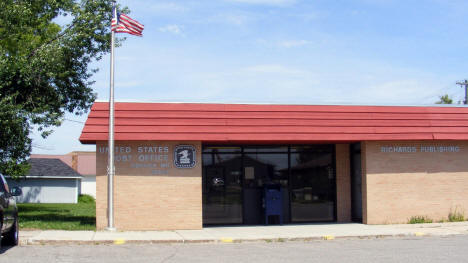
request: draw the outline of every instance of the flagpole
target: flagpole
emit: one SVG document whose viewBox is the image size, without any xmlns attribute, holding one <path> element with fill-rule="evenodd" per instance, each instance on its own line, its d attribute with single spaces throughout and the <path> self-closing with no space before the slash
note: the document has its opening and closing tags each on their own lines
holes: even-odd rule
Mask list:
<svg viewBox="0 0 468 263">
<path fill-rule="evenodd" d="M 108 210 L 107 208 L 108 216 L 108 223 L 107 230 L 111 231 L 115 231 L 114 220 L 114 177 L 115 173 L 114 158 L 114 98 L 114 49 L 115 33 L 111 29 L 111 47 L 110 70 L 110 85 L 109 108 L 109 120 L 108 153 L 108 205 Z M 116 3 L 117 2 L 113 1 L 113 18 L 117 18 Z"/>
</svg>

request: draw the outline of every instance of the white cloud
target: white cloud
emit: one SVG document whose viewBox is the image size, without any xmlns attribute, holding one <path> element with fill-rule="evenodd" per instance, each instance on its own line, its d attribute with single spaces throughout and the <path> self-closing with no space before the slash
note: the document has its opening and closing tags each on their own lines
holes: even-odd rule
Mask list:
<svg viewBox="0 0 468 263">
<path fill-rule="evenodd" d="M 242 3 L 246 4 L 261 5 L 279 6 L 283 6 L 292 5 L 296 3 L 296 0 L 229 0 L 232 2 Z"/>
<path fill-rule="evenodd" d="M 312 10 L 308 10 L 308 11 L 304 13 L 300 13 L 294 12 L 296 13 L 289 14 L 290 17 L 297 18 L 301 19 L 303 21 L 309 23 L 307 22 L 315 21 L 321 19 L 325 19 L 330 17 L 330 13 L 326 11 L 321 10 L 321 11 Z"/>
<path fill-rule="evenodd" d="M 293 75 L 306 74 L 306 72 L 305 71 L 293 68 L 286 67 L 279 64 L 260 64 L 262 65 L 257 65 L 251 66 L 244 68 L 244 71 L 256 73 L 273 74 L 280 74 Z"/>
<path fill-rule="evenodd" d="M 310 44 L 313 42 L 306 40 L 284 40 L 286 41 L 282 41 L 278 42 L 278 46 L 281 47 L 289 48 L 298 47 Z"/>
<path fill-rule="evenodd" d="M 222 16 L 222 20 L 223 18 L 228 24 L 235 25 L 239 26 L 244 24 L 249 20 L 247 16 L 243 15 L 227 14 Z"/>
<path fill-rule="evenodd" d="M 313 41 L 301 39 L 279 40 L 269 40 L 261 38 L 258 38 L 253 41 L 254 44 L 265 47 L 270 48 L 294 48 L 306 46 L 311 45 L 322 45 L 324 42 L 322 38 L 320 41 Z"/>
<path fill-rule="evenodd" d="M 251 12 L 241 12 L 237 11 L 233 12 L 223 12 L 212 16 L 204 17 L 197 22 L 215 24 L 221 24 L 219 23 L 237 26 L 241 26 L 252 23 L 256 21 L 262 17 L 262 15 L 250 13 Z"/>
<path fill-rule="evenodd" d="M 156 3 L 151 5 L 147 10 L 150 10 L 154 15 L 154 13 L 161 14 L 166 14 L 183 13 L 188 11 L 187 7 L 182 5 L 170 2 L 162 2 L 160 3 Z"/>
<path fill-rule="evenodd" d="M 171 25 L 167 25 L 158 29 L 160 32 L 167 33 L 171 33 L 177 35 L 184 36 L 183 32 L 183 26 L 175 25 L 177 24 L 173 24 Z"/>
<path fill-rule="evenodd" d="M 424 81 L 413 79 L 399 79 L 393 80 L 385 81 L 381 83 L 377 82 L 372 83 L 368 86 L 367 91 L 364 92 L 366 97 L 373 98 L 377 98 L 384 99 L 391 103 L 406 103 L 410 104 L 419 94 L 426 94 L 428 86 Z"/>
</svg>

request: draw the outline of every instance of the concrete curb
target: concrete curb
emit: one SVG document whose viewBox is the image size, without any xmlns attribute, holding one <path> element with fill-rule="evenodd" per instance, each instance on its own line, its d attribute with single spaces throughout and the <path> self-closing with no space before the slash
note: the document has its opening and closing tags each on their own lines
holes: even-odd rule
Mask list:
<svg viewBox="0 0 468 263">
<path fill-rule="evenodd" d="M 103 244 L 109 245 L 134 244 L 169 244 L 200 243 L 230 243 L 253 242 L 276 242 L 299 241 L 303 242 L 324 240 L 328 241 L 338 239 L 369 239 L 392 238 L 419 238 L 429 236 L 443 236 L 468 235 L 468 222 L 459 222 L 457 223 L 440 223 L 411 225 L 407 224 L 393 225 L 370 225 L 350 223 L 314 224 L 274 226 L 231 226 L 211 227 L 195 230 L 153 231 L 117 231 L 113 232 L 105 231 L 78 231 L 44 230 L 30 231 L 20 230 L 20 245 L 32 245 Z"/>
<path fill-rule="evenodd" d="M 46 245 L 112 245 L 135 244 L 211 244 L 242 243 L 268 242 L 266 243 L 289 242 L 302 242 L 321 241 L 344 240 L 351 240 L 374 239 L 415 237 L 420 238 L 424 237 L 447 236 L 467 235 L 465 234 L 455 234 L 437 235 L 414 233 L 412 234 L 384 234 L 372 235 L 350 236 L 320 236 L 302 237 L 280 238 L 260 238 L 256 239 L 242 238 L 236 238 L 227 240 L 223 239 L 178 240 L 163 240 L 159 239 L 151 240 L 125 240 L 119 244 L 116 243 L 117 240 L 37 240 L 33 239 L 20 240 L 20 246 Z"/>
</svg>

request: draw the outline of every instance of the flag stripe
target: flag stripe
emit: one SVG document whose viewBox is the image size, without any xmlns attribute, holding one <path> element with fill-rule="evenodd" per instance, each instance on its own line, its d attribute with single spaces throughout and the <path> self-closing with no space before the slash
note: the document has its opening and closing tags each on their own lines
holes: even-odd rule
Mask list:
<svg viewBox="0 0 468 263">
<path fill-rule="evenodd" d="M 123 33 L 127 33 L 135 35 L 139 35 L 141 36 L 142 34 L 138 32 L 132 31 L 124 27 L 118 27 L 114 29 L 114 32 Z"/>
<path fill-rule="evenodd" d="M 120 26 L 115 27 L 114 31 L 120 33 L 129 33 L 129 34 L 141 36 L 142 35 L 141 33 L 132 31 L 127 28 L 123 26 L 119 25 Z"/>
<path fill-rule="evenodd" d="M 143 29 L 144 27 L 144 25 L 140 24 L 140 23 L 124 14 L 122 14 L 122 19 L 127 21 L 135 26 L 140 28 Z"/>
<path fill-rule="evenodd" d="M 136 31 L 126 27 L 125 26 L 120 24 L 114 24 L 116 23 L 112 24 L 112 30 L 117 32 L 130 33 L 130 32 L 133 33 L 140 35 L 141 35 L 141 32 Z"/>
<path fill-rule="evenodd" d="M 121 14 L 120 16 L 120 20 L 126 21 L 138 28 L 142 30 L 144 29 L 144 25 L 140 24 L 140 23 L 124 14 Z"/>
<path fill-rule="evenodd" d="M 128 25 L 127 23 L 122 20 L 119 22 L 121 22 L 120 24 L 124 26 L 128 29 L 136 32 L 140 32 L 141 34 L 142 30 L 139 29 L 132 26 L 133 25 Z"/>
<path fill-rule="evenodd" d="M 142 36 L 142 32 L 144 28 L 144 25 L 143 25 L 124 14 L 117 14 L 117 18 L 113 18 L 111 21 L 111 30 L 117 33 L 126 33 L 138 36 Z"/>
</svg>

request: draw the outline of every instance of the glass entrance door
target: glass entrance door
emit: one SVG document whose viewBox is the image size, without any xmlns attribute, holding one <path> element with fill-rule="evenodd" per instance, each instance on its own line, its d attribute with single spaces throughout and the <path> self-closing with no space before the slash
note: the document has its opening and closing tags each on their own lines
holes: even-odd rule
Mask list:
<svg viewBox="0 0 468 263">
<path fill-rule="evenodd" d="M 264 186 L 273 187 L 281 192 L 281 202 L 275 202 L 275 211 L 281 211 L 283 223 L 299 222 L 335 221 L 336 216 L 335 207 L 336 201 L 335 160 L 334 145 L 308 145 L 298 146 L 294 145 L 278 146 L 222 146 L 204 147 L 202 156 L 203 168 L 203 224 L 265 224 Z M 276 214 L 271 216 L 277 218 Z"/>
<path fill-rule="evenodd" d="M 274 186 L 281 190 L 282 195 L 279 210 L 281 210 L 283 222 L 289 223 L 289 211 L 288 174 L 288 147 L 245 147 L 243 160 L 244 170 L 244 181 L 243 185 L 244 201 L 244 224 L 265 224 L 264 210 L 265 202 L 263 194 L 265 185 Z"/>
<path fill-rule="evenodd" d="M 291 147 L 290 165 L 291 177 L 290 181 L 291 189 L 291 222 L 332 221 L 335 219 L 335 209 L 336 189 L 333 156 L 333 148 L 329 145 L 317 145 L 319 146 L 301 147 Z"/>
<path fill-rule="evenodd" d="M 203 154 L 203 174 L 202 179 L 203 191 L 203 222 L 206 224 L 242 224 L 242 189 L 241 185 L 242 165 L 242 154 L 235 148 L 230 148 L 228 152 L 221 149 L 212 149 L 212 151 L 206 151 Z"/>
</svg>

